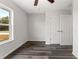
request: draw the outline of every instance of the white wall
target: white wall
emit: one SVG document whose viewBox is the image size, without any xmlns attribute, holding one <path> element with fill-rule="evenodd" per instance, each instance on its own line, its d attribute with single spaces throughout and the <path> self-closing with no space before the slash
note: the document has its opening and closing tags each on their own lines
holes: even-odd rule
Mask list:
<svg viewBox="0 0 79 59">
<path fill-rule="evenodd" d="M 14 13 L 14 41 L 1 45 L 0 46 L 0 59 L 1 59 L 7 55 L 20 46 L 27 41 L 27 16 L 25 12 L 18 7 L 12 2 L 10 1 L 12 0 L 0 0 L 0 3 L 4 4 L 12 9 L 13 9 Z"/>
<path fill-rule="evenodd" d="M 73 0 L 73 53 L 77 58 L 78 56 L 78 5 L 77 7 L 78 3 L 77 0 Z"/>
<path fill-rule="evenodd" d="M 45 14 L 29 14 L 28 27 L 29 40 L 32 41 L 45 41 Z"/>
</svg>

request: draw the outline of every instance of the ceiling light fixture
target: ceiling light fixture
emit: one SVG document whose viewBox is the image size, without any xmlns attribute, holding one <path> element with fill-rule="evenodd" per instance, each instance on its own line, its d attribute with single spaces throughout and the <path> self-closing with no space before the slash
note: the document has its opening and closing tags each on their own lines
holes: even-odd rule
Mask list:
<svg viewBox="0 0 79 59">
<path fill-rule="evenodd" d="M 47 0 L 51 3 L 54 3 L 54 0 Z"/>
<path fill-rule="evenodd" d="M 35 0 L 34 5 L 35 6 L 39 5 L 38 4 L 38 1 L 40 0 Z M 56 1 L 52 0 L 48 0 L 50 3 L 54 3 Z"/>
</svg>

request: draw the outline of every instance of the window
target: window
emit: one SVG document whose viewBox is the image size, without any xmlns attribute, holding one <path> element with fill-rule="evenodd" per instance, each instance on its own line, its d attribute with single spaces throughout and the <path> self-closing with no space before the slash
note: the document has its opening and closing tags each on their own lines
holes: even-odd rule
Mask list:
<svg viewBox="0 0 79 59">
<path fill-rule="evenodd" d="M 9 20 L 10 14 L 9 16 L 9 11 L 8 11 L 4 9 L 1 9 L 0 7 L 0 41 L 8 40 L 9 38 L 9 21 L 10 19 Z"/>
<path fill-rule="evenodd" d="M 3 6 L 3 8 L 1 5 L 0 10 L 0 43 L 5 42 L 7 42 L 13 40 L 13 14 L 12 10 L 8 8 Z"/>
</svg>

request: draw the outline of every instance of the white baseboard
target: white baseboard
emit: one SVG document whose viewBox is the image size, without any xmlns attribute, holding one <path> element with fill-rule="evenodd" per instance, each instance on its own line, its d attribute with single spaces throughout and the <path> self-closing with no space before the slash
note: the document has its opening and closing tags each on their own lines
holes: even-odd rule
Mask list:
<svg viewBox="0 0 79 59">
<path fill-rule="evenodd" d="M 71 53 L 78 59 L 78 56 L 73 52 Z"/>
</svg>

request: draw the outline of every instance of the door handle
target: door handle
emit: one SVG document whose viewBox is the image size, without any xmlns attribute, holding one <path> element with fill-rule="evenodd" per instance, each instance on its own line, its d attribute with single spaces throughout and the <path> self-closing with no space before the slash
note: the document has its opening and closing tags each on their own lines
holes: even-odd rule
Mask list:
<svg viewBox="0 0 79 59">
<path fill-rule="evenodd" d="M 56 31 L 59 32 L 64 32 L 62 30 L 58 30 L 60 31 Z"/>
</svg>

